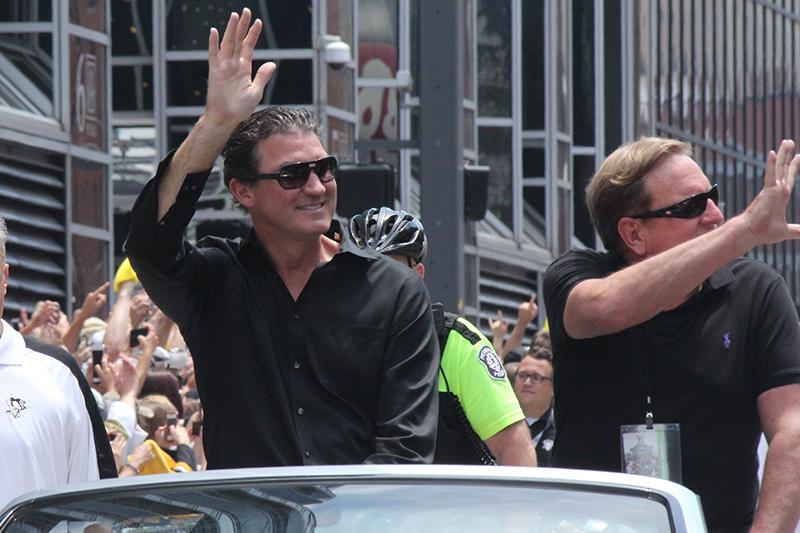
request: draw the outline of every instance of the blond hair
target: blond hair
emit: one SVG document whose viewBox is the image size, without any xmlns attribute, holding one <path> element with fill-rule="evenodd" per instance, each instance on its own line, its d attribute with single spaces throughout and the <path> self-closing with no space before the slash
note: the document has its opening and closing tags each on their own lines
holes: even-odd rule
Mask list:
<svg viewBox="0 0 800 533">
<path fill-rule="evenodd" d="M 642 178 L 665 158 L 670 155 L 692 155 L 691 147 L 682 141 L 657 137 L 643 137 L 636 141 L 622 145 L 606 158 L 586 188 L 586 202 L 594 225 L 606 249 L 621 252 L 621 241 L 617 228 L 618 223 L 621 218 L 647 209 L 650 202 Z"/>
</svg>

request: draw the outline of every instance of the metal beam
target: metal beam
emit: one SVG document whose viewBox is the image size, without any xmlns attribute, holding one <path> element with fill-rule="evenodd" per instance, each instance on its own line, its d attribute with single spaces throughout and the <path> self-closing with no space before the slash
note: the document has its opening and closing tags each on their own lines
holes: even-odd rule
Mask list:
<svg viewBox="0 0 800 533">
<path fill-rule="evenodd" d="M 421 205 L 422 216 L 429 242 L 429 252 L 426 261 L 426 282 L 433 300 L 442 302 L 448 310 L 461 312 L 464 304 L 464 259 L 463 255 L 464 233 L 463 144 L 463 97 L 464 57 L 463 48 L 466 42 L 464 35 L 465 2 L 449 0 L 427 0 L 419 3 L 419 63 L 420 121 L 419 125 Z"/>
</svg>

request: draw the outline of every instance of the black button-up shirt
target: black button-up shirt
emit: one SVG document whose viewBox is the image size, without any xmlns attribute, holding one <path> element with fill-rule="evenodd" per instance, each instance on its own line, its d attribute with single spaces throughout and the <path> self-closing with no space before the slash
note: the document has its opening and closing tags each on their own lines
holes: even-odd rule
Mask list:
<svg viewBox="0 0 800 533">
<path fill-rule="evenodd" d="M 438 349 L 427 292 L 417 274 L 400 263 L 354 246 L 335 220 L 332 227 L 340 236 L 340 250 L 331 261 L 318 266 L 295 302 L 252 231 L 243 241 L 208 237 L 194 246 L 182 238 L 209 171 L 188 175 L 174 204 L 160 222 L 157 218 L 158 184 L 170 161 L 170 155 L 161 164 L 155 178 L 145 186 L 132 211 L 126 251 L 140 279 L 152 299 L 179 327 L 193 355 L 199 394 L 204 410 L 204 442 L 209 468 L 317 464 L 430 462 L 433 457 L 437 410 L 436 378 L 438 367 Z"/>
</svg>

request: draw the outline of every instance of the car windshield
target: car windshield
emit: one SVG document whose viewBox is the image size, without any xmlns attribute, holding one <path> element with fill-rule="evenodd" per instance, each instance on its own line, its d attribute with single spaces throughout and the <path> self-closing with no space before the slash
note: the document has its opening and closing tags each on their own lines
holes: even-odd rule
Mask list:
<svg viewBox="0 0 800 533">
<path fill-rule="evenodd" d="M 659 533 L 673 531 L 665 501 L 647 491 L 604 489 L 600 491 L 519 483 L 472 483 L 428 482 L 380 483 L 357 481 L 344 484 L 267 482 L 172 488 L 142 488 L 46 499 L 20 508 L 3 531 L 17 532 L 44 531 L 79 531 L 89 533 L 225 532 L 254 531 L 298 533 L 316 531 L 329 533 L 342 532 L 408 533 L 419 531 L 450 532 L 501 532 L 552 533 L 556 532 Z"/>
</svg>

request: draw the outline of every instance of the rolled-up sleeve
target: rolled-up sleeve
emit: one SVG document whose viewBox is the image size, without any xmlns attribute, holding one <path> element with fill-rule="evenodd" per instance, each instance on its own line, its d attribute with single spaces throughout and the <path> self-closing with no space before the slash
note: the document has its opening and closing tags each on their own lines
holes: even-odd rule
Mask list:
<svg viewBox="0 0 800 533">
<path fill-rule="evenodd" d="M 211 169 L 187 175 L 174 203 L 162 218 L 158 220 L 158 205 L 159 185 L 168 168 L 174 152 L 172 152 L 160 163 L 155 177 L 146 184 L 136 201 L 131 212 L 130 227 L 124 250 L 139 278 L 152 300 L 174 321 L 180 325 L 185 324 L 190 317 L 189 310 L 197 308 L 186 304 L 202 298 L 203 292 L 194 290 L 196 285 L 201 282 L 202 260 L 195 247 L 185 240 L 184 232 L 195 211 L 196 205 Z"/>
</svg>

